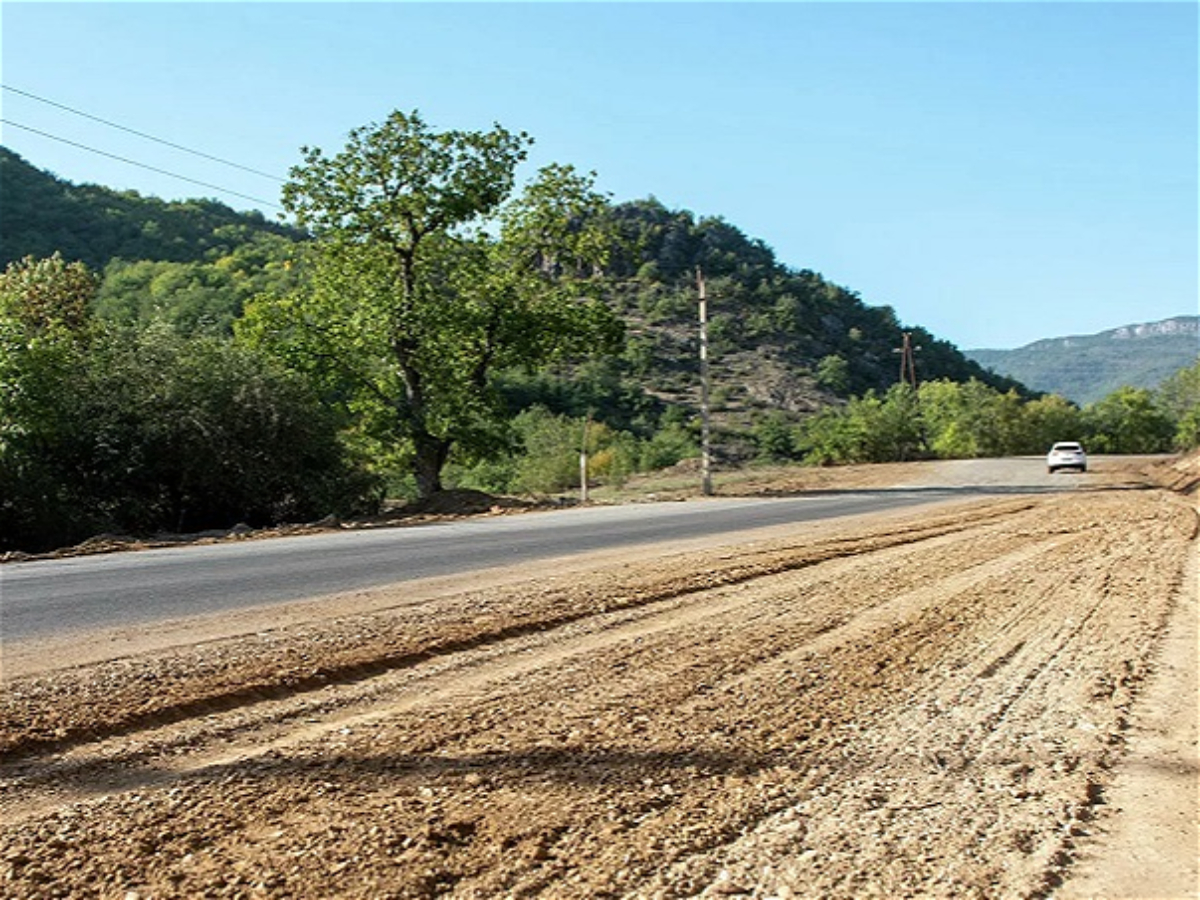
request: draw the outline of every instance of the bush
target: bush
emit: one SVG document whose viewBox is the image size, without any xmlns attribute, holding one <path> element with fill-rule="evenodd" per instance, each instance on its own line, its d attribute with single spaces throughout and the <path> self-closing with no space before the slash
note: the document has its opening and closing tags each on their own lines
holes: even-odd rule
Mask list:
<svg viewBox="0 0 1200 900">
<path fill-rule="evenodd" d="M 757 449 L 757 455 L 760 460 L 775 462 L 791 460 L 797 457 L 796 440 L 793 427 L 786 415 L 779 412 L 772 412 L 761 418 L 754 424 L 752 436 Z"/>
<path fill-rule="evenodd" d="M 255 526 L 370 511 L 381 499 L 377 481 L 352 460 L 337 436 L 340 422 L 332 410 L 320 404 L 302 381 L 248 350 L 218 338 L 184 339 L 164 327 L 138 331 L 96 328 L 71 340 L 8 342 L 0 347 L 0 363 L 7 388 L 0 400 L 0 548 L 40 550 L 75 542 L 99 531 L 138 533 L 224 528 L 242 522 Z"/>
<path fill-rule="evenodd" d="M 620 485 L 634 472 L 667 467 L 698 454 L 697 445 L 687 428 L 675 417 L 670 417 L 647 439 L 588 418 L 560 415 L 538 404 L 519 413 L 512 421 L 515 447 L 506 455 L 465 465 L 460 461 L 449 466 L 447 478 L 454 486 L 493 492 L 548 494 L 578 489 L 580 485 L 580 452 L 586 427 L 589 483 L 605 482 Z"/>
<path fill-rule="evenodd" d="M 668 417 L 661 427 L 646 441 L 639 446 L 638 471 L 650 471 L 670 467 L 685 459 L 697 457 L 700 453 L 699 445 L 692 433 L 682 422 L 673 421 Z"/>
</svg>

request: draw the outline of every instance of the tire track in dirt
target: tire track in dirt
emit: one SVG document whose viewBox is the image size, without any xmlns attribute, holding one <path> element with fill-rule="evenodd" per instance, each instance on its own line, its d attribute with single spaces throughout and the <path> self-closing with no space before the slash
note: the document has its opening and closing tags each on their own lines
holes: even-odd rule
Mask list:
<svg viewBox="0 0 1200 900">
<path fill-rule="evenodd" d="M 1051 891 L 1104 792 L 1127 718 L 1169 614 L 1195 534 L 1195 510 L 1141 493 L 1002 506 L 1003 514 L 942 520 L 943 532 L 863 534 L 842 543 L 775 545 L 660 561 L 655 578 L 697 587 L 653 600 L 646 573 L 607 572 L 604 586 L 575 596 L 592 610 L 558 626 L 280 701 L 276 718 L 266 704 L 78 746 L 64 755 L 81 764 L 132 768 L 127 789 L 83 802 L 53 802 L 18 825 L 0 825 L 0 852 L 13 896 L 345 896 L 349 897 L 1042 896 Z M 23 793 L 36 792 L 36 769 L 53 758 L 30 756 L 5 772 L 24 767 Z M 533 599 L 553 607 L 570 594 L 556 589 Z M 157 787 L 137 780 L 157 770 L 170 773 Z"/>
<path fill-rule="evenodd" d="M 249 649 L 237 640 L 214 642 L 191 651 L 82 667 L 52 679 L 34 677 L 11 680 L 0 702 L 0 759 L 12 758 L 33 749 L 60 750 L 78 742 L 131 733 L 144 728 L 325 689 L 331 684 L 356 682 L 433 659 L 558 627 L 613 608 L 630 608 L 703 591 L 718 584 L 732 584 L 836 558 L 924 540 L 978 526 L 973 517 L 1002 518 L 1029 507 L 1025 501 L 984 505 L 971 516 L 944 515 L 866 537 L 837 538 L 802 547 L 774 541 L 761 550 L 737 550 L 726 557 L 710 554 L 679 557 L 661 577 L 662 564 L 619 568 L 600 574 L 610 580 L 605 592 L 538 588 L 540 603 L 515 603 L 512 598 L 530 587 L 523 583 L 502 593 L 499 599 L 465 595 L 449 606 L 432 603 L 415 610 L 399 599 L 396 609 L 350 622 L 337 647 L 324 647 L 319 658 L 308 652 L 312 629 L 265 635 L 267 647 Z M 437 621 L 434 630 L 425 625 L 426 618 Z"/>
<path fill-rule="evenodd" d="M 184 731 L 178 722 L 147 727 L 131 742 L 132 735 L 119 735 L 59 754 L 49 764 L 38 761 L 7 767 L 11 786 L 23 795 L 20 803 L 0 802 L 6 819 L 12 823 L 62 804 L 116 791 L 158 787 L 204 769 L 215 769 L 298 746 L 334 732 L 363 727 L 422 706 L 468 699 L 482 687 L 556 665 L 580 654 L 600 652 L 627 641 L 642 639 L 710 619 L 745 616 L 747 607 L 760 604 L 756 594 L 722 588 L 712 591 L 680 595 L 585 618 L 529 635 L 502 640 L 349 683 L 328 685 L 301 704 L 286 696 L 203 716 L 205 746 L 197 747 L 195 730 Z M 817 625 L 811 652 L 844 639 L 843 631 L 861 633 L 882 627 L 890 609 L 909 604 L 903 596 L 857 610 L 843 607 L 836 612 L 843 625 L 826 618 Z M 835 553 L 800 578 L 762 574 L 755 580 L 765 586 L 768 580 L 803 582 L 806 593 L 818 592 L 863 562 L 855 557 Z M 1035 544 L 955 576 L 954 582 L 969 583 L 1046 551 L 1046 545 Z M 167 764 L 127 771 L 147 758 L 169 756 Z M 910 547 L 920 539 L 908 534 L 909 540 L 888 546 Z M 876 550 L 871 564 L 878 566 L 885 550 Z M 727 558 L 743 568 L 746 561 L 732 554 Z M 943 548 L 948 542 L 939 528 L 937 540 Z M 952 540 L 962 541 L 958 532 L 951 532 Z"/>
<path fill-rule="evenodd" d="M 1111 666 L 1092 658 L 1088 677 L 1074 679 L 1085 694 L 1081 704 L 1063 704 L 1072 672 L 1107 644 L 1107 652 L 1119 651 L 1122 636 L 1093 634 L 1081 639 L 1089 623 L 1095 632 L 1112 629 L 1112 606 L 1122 595 L 1105 576 L 1089 584 L 1070 563 L 1079 548 L 1062 545 L 1061 576 L 1046 578 L 1042 593 L 1015 614 L 1026 622 L 1037 606 L 1047 611 L 1043 622 L 1028 625 L 1032 634 L 1075 608 L 1081 621 L 1052 627 L 1040 648 L 1021 635 L 1008 648 L 980 655 L 951 675 L 913 690 L 914 696 L 938 698 L 923 707 L 900 703 L 905 713 L 880 719 L 873 731 L 890 739 L 873 745 L 872 752 L 890 760 L 890 778 L 872 777 L 856 798 L 851 778 L 832 804 L 810 803 L 805 808 L 815 820 L 845 828 L 845 806 L 859 802 L 857 812 L 867 824 L 875 817 L 891 817 L 887 827 L 864 828 L 859 837 L 879 850 L 867 852 L 843 841 L 838 848 L 856 859 L 856 868 L 840 872 L 841 881 L 823 878 L 818 866 L 813 828 L 798 830 L 796 808 L 786 810 L 782 820 L 761 824 L 747 841 L 757 852 L 740 851 L 761 863 L 762 858 L 812 859 L 813 869 L 796 862 L 768 876 L 740 870 L 721 883 L 722 889 L 752 886 L 757 896 L 786 896 L 788 890 L 803 887 L 802 896 L 908 896 L 918 882 L 922 896 L 1036 896 L 1053 888 L 1070 859 L 1072 845 L 1103 798 L 1103 786 L 1125 723 L 1121 702 L 1111 712 L 1113 721 L 1045 723 L 1063 705 L 1076 716 L 1091 715 L 1099 698 L 1094 689 L 1110 677 Z M 1045 805 L 1048 767 L 1057 778 L 1060 801 L 1043 810 L 1043 818 L 1056 823 L 1049 831 L 1037 820 L 1023 826 L 1006 825 L 1007 837 L 982 827 L 975 838 L 988 849 L 983 858 L 969 840 L 952 853 L 946 836 L 962 832 L 963 823 L 980 822 L 979 807 L 995 816 L 1004 810 L 1004 794 L 1019 802 L 1007 806 Z M 1135 646 L 1152 646 L 1161 634 L 1183 556 L 1177 543 L 1171 565 L 1155 583 L 1158 601 L 1141 616 Z M 976 786 L 965 805 L 947 802 L 952 793 L 930 772 Z M 911 867 L 895 878 L 886 878 L 898 859 L 919 859 L 923 853 L 931 857 L 926 873 L 915 881 Z M 1045 602 L 1049 596 L 1061 600 L 1065 585 L 1081 583 L 1073 608 Z M 880 790 L 880 784 L 902 785 L 906 777 L 924 785 L 924 792 Z M 1086 726 L 1093 739 L 1077 750 L 1073 725 Z M 780 834 L 799 833 L 797 846 L 781 845 Z M 937 848 L 932 854 L 913 843 L 913 836 Z M 1140 565 L 1154 564 L 1154 554 L 1143 549 Z M 1140 679 L 1126 677 L 1124 689 L 1136 691 Z M 991 680 L 991 684 L 974 699 L 974 689 Z M 1004 625 L 991 646 L 1001 648 Z M 995 678 L 1006 680 L 997 698 Z M 1098 621 L 1103 607 L 1111 614 L 1102 624 Z M 994 850 L 1009 840 L 1008 853 Z M 1114 550 L 1111 539 L 1099 552 Z M 994 601 L 1001 585 L 986 598 Z"/>
</svg>

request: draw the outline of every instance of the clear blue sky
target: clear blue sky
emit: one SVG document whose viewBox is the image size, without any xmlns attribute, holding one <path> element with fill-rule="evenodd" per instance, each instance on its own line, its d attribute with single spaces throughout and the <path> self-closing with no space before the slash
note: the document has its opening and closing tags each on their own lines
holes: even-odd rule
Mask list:
<svg viewBox="0 0 1200 900">
<path fill-rule="evenodd" d="M 1038 3 L 41 3 L 4 1 L 1 11 L 3 84 L 187 147 L 284 177 L 304 144 L 337 151 L 351 128 L 384 118 L 392 109 L 417 110 L 436 128 L 526 130 L 537 140 L 531 166 L 560 161 L 599 173 L 599 186 L 619 201 L 655 196 L 667 205 L 722 218 L 771 246 L 785 265 L 815 271 L 963 348 L 1013 348 L 1043 337 L 1088 333 L 1197 311 L 1198 23 L 1196 3 Z M 147 141 L 5 90 L 4 119 L 267 201 L 278 201 L 279 183 Z M 64 178 L 172 198 L 213 196 L 239 209 L 269 207 L 130 166 L 5 124 L 0 140 L 32 163 Z"/>
</svg>

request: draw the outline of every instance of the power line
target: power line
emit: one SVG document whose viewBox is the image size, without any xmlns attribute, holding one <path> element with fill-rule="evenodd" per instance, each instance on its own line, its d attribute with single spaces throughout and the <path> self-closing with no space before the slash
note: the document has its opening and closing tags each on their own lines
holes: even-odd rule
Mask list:
<svg viewBox="0 0 1200 900">
<path fill-rule="evenodd" d="M 8 85 L 0 85 L 5 90 L 108 126 L 172 148 L 187 153 L 269 179 L 283 184 L 285 179 L 247 166 L 199 151 L 108 120 Z"/>
<path fill-rule="evenodd" d="M 201 181 L 89 146 L 28 126 L 0 116 L 0 123 L 21 129 L 28 132 L 128 164 L 207 188 L 255 202 L 275 209 L 284 210 L 282 206 L 269 201 L 206 182 Z"/>
</svg>

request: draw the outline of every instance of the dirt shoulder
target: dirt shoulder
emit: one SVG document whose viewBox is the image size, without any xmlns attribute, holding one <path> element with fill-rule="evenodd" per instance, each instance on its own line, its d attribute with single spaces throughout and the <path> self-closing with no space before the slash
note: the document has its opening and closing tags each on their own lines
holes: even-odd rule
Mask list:
<svg viewBox="0 0 1200 900">
<path fill-rule="evenodd" d="M 1195 642 L 1197 511 L 1194 499 L 1138 484 L 1127 470 L 1070 495 L 1032 494 L 775 531 L 733 544 L 708 543 L 564 561 L 537 570 L 337 598 L 318 616 L 302 605 L 207 635 L 165 630 L 149 644 L 112 645 L 103 657 L 68 667 L 33 664 L 5 683 L 0 724 L 0 870 L 8 897 L 131 897 L 896 897 L 1123 896 L 1118 878 L 1136 873 L 1139 896 L 1195 896 L 1196 746 L 1183 714 L 1196 699 Z M 1147 833 L 1134 816 L 1174 804 L 1181 818 L 1162 817 L 1166 838 L 1130 844 Z M 1101 861 L 1145 856 L 1151 846 L 1163 861 L 1137 872 L 1104 870 Z"/>
<path fill-rule="evenodd" d="M 1184 581 L 1193 588 L 1184 592 L 1169 627 L 1145 691 L 1132 713 L 1126 751 L 1106 798 L 1110 813 L 1097 840 L 1081 847 L 1080 859 L 1059 895 L 1066 900 L 1085 900 L 1089 898 L 1194 897 L 1200 893 L 1197 859 L 1200 849 L 1197 802 L 1198 792 L 1200 680 L 1197 674 L 1197 654 L 1200 643 L 1197 602 L 1198 558 L 1193 554 Z"/>
</svg>

